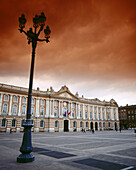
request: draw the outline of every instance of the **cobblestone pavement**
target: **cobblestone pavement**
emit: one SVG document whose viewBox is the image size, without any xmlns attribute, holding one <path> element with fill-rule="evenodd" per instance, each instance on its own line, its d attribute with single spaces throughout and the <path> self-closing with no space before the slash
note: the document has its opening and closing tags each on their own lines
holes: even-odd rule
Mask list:
<svg viewBox="0 0 136 170">
<path fill-rule="evenodd" d="M 100 169 L 109 170 L 117 170 L 121 169 L 125 170 L 130 169 L 136 169 L 136 135 L 132 129 L 127 131 L 118 132 L 114 131 L 98 131 L 93 134 L 90 132 L 82 133 L 84 132 L 59 132 L 49 133 L 45 132 L 39 133 L 32 133 L 32 137 L 33 151 L 32 153 L 35 157 L 35 161 L 30 163 L 17 163 L 16 160 L 19 154 L 20 154 L 19 150 L 22 142 L 23 133 L 11 133 L 13 134 L 5 133 L 0 133 L 0 170 L 32 170 L 30 169 L 37 170 L 45 169 L 48 170 L 78 170 L 82 169 L 87 170 L 96 170 Z"/>
</svg>

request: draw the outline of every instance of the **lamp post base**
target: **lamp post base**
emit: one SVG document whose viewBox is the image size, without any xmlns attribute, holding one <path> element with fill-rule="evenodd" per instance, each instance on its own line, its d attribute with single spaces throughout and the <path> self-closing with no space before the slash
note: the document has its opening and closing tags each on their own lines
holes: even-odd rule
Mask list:
<svg viewBox="0 0 136 170">
<path fill-rule="evenodd" d="M 17 158 L 17 162 L 20 163 L 24 163 L 33 162 L 35 158 L 34 155 L 30 154 L 20 154 Z"/>
</svg>

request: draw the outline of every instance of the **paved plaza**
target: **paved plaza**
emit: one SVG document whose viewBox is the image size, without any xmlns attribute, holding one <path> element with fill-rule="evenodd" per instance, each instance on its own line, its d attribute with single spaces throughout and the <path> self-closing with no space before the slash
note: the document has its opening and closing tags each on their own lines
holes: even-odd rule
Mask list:
<svg viewBox="0 0 136 170">
<path fill-rule="evenodd" d="M 93 134 L 90 132 L 82 133 L 84 132 L 57 132 L 49 133 L 45 132 L 37 133 L 32 133 L 33 152 L 32 153 L 35 157 L 35 161 L 30 163 L 17 163 L 16 159 L 20 153 L 19 151 L 20 145 L 21 147 L 23 133 L 11 133 L 13 134 L 5 133 L 0 133 L 0 170 L 31 170 L 31 169 L 35 170 L 39 170 L 43 169 L 48 170 L 78 170 L 82 169 L 87 170 L 93 169 L 92 170 L 102 169 L 109 170 L 114 170 L 125 169 L 123 170 L 132 169 L 136 169 L 136 135 L 132 129 L 127 131 L 118 132 L 114 131 L 98 131 Z"/>
</svg>

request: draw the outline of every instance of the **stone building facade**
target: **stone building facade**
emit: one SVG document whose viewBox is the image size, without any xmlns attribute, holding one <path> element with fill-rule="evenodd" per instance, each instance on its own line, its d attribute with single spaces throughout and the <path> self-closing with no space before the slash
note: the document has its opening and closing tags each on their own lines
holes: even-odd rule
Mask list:
<svg viewBox="0 0 136 170">
<path fill-rule="evenodd" d="M 52 132 L 59 131 L 57 132 L 70 131 L 81 131 L 84 129 L 88 130 L 90 129 L 99 130 L 103 130 L 114 129 L 119 127 L 118 106 L 115 100 L 111 99 L 109 102 L 105 101 L 101 101 L 97 98 L 93 99 L 87 99 L 83 97 L 79 97 L 78 93 L 74 94 L 71 93 L 67 86 L 62 86 L 59 91 L 55 92 L 52 87 L 46 91 L 41 91 L 38 87 L 37 90 L 33 90 L 31 110 L 32 117 L 31 118 L 34 125 L 31 131 L 38 132 L 42 131 L 45 132 Z M 27 99 L 28 89 L 26 88 L 9 85 L 4 84 L 0 84 L 0 132 L 8 132 L 11 130 L 17 132 L 23 131 L 23 127 L 22 125 L 26 118 L 27 103 Z"/>
<path fill-rule="evenodd" d="M 136 105 L 125 105 L 127 106 L 123 106 L 119 107 L 119 117 L 121 129 L 127 129 L 132 128 L 130 129 L 136 128 Z"/>
</svg>

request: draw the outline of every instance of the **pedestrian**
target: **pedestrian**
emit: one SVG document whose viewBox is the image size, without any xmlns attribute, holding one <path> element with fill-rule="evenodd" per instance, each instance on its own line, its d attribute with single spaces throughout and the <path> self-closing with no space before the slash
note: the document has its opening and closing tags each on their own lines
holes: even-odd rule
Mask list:
<svg viewBox="0 0 136 170">
<path fill-rule="evenodd" d="M 10 135 L 12 133 L 12 129 L 10 129 Z"/>
</svg>

